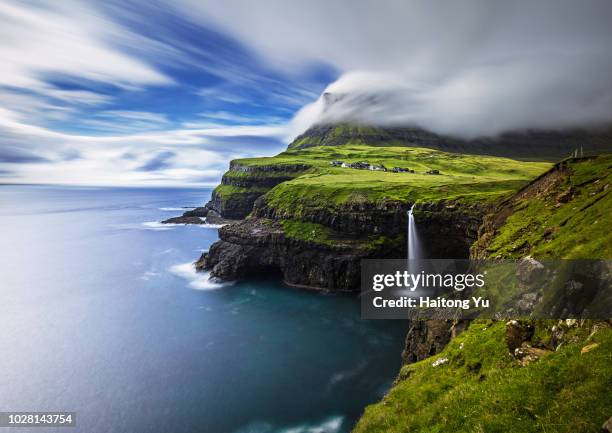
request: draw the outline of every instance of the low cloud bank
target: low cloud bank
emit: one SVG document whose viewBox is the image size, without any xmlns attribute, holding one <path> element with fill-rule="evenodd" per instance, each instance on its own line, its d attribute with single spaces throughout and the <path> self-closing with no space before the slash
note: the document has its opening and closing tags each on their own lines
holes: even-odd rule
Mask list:
<svg viewBox="0 0 612 433">
<path fill-rule="evenodd" d="M 183 0 L 192 10 L 200 10 L 203 17 L 230 33 L 285 70 L 298 74 L 311 61 L 334 65 L 342 76 L 325 91 L 333 94 L 334 104 L 325 104 L 324 97 L 302 109 L 292 124 L 295 134 L 316 121 L 354 121 L 385 125 L 418 125 L 435 132 L 467 137 L 494 135 L 507 130 L 526 129 L 558 129 L 604 125 L 612 121 L 612 2 L 601 0 L 572 1 L 566 0 L 546 0 L 513 2 L 482 0 L 429 2 L 416 0 L 400 2 L 311 1 L 298 4 L 272 0 L 262 4 L 241 0 L 230 0 L 233 7 Z"/>
</svg>

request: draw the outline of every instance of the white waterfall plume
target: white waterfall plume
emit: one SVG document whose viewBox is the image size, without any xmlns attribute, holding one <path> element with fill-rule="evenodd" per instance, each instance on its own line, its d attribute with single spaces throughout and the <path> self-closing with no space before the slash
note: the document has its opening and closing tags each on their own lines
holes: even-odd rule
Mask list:
<svg viewBox="0 0 612 433">
<path fill-rule="evenodd" d="M 417 260 L 423 258 L 420 250 L 420 246 L 416 229 L 416 226 L 413 213 L 415 205 L 414 203 L 408 212 L 407 242 L 408 260 Z"/>
</svg>

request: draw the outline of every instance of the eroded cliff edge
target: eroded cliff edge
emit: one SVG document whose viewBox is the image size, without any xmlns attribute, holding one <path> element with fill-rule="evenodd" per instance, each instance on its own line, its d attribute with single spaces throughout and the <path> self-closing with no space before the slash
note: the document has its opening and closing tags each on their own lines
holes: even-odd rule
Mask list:
<svg viewBox="0 0 612 433">
<path fill-rule="evenodd" d="M 224 226 L 219 231 L 220 240 L 212 245 L 209 251 L 202 255 L 196 266 L 200 270 L 210 270 L 213 277 L 225 280 L 233 280 L 272 274 L 280 276 L 286 284 L 316 289 L 346 291 L 358 291 L 360 282 L 360 260 L 370 258 L 394 258 L 406 256 L 406 236 L 407 212 L 412 204 L 395 202 L 369 206 L 365 205 L 349 206 L 335 214 L 324 211 L 305 214 L 301 220 L 290 219 L 283 215 L 279 216 L 265 204 L 265 199 L 259 199 L 250 217 L 242 221 Z M 452 203 L 438 203 L 434 206 L 424 205 L 427 211 L 416 212 L 422 223 L 427 222 L 439 241 L 431 244 L 429 251 L 432 257 L 465 257 L 476 235 L 479 224 L 484 213 L 484 207 L 475 205 L 459 209 Z"/>
</svg>

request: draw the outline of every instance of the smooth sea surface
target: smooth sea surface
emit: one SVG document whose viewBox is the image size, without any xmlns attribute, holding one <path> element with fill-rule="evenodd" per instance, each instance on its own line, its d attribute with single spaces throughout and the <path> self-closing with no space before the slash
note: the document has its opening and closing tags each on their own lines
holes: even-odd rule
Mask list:
<svg viewBox="0 0 612 433">
<path fill-rule="evenodd" d="M 195 273 L 191 264 L 218 238 L 216 226 L 161 226 L 158 221 L 182 213 L 182 207 L 203 205 L 211 190 L 191 189 L 64 188 L 37 186 L 0 186 L 0 411 L 76 411 L 77 426 L 56 431 L 97 433 L 184 432 L 237 433 L 255 432 L 320 433 L 350 431 L 366 405 L 380 400 L 398 372 L 406 324 L 400 321 L 361 321 L 359 301 L 355 296 L 325 294 L 289 288 L 274 280 L 220 285 L 210 283 L 204 275 Z M 5 429 L 22 433 L 29 429 Z M 53 429 L 35 428 L 40 433 Z"/>
</svg>

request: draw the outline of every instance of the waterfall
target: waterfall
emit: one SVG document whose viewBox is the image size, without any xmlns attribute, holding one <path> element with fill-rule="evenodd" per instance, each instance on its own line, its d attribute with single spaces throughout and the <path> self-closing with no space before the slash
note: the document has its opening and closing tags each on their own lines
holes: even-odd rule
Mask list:
<svg viewBox="0 0 612 433">
<path fill-rule="evenodd" d="M 413 214 L 413 210 L 415 206 L 414 203 L 408 212 L 407 242 L 408 260 L 417 260 L 422 258 L 421 255 L 419 243 Z"/>
<path fill-rule="evenodd" d="M 407 213 L 408 217 L 407 238 L 407 271 L 412 274 L 418 273 L 420 268 L 418 260 L 423 258 L 421 253 L 413 212 L 415 205 L 414 203 Z"/>
</svg>

